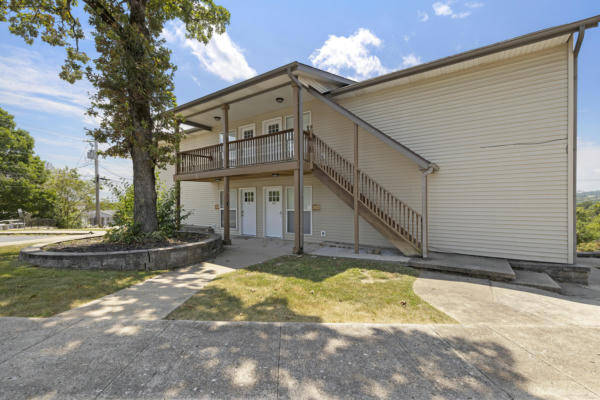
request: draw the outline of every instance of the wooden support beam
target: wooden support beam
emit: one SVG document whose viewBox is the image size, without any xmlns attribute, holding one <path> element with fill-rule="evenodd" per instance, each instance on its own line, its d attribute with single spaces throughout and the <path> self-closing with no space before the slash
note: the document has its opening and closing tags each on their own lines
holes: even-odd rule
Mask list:
<svg viewBox="0 0 600 400">
<path fill-rule="evenodd" d="M 421 211 L 422 218 L 421 237 L 422 257 L 427 259 L 428 255 L 428 176 L 434 171 L 430 168 L 423 171 L 422 180 L 422 213 Z"/>
<path fill-rule="evenodd" d="M 181 122 L 185 125 L 186 125 L 202 130 L 212 131 L 212 127 L 207 125 L 191 121 L 187 120 L 183 121 L 185 122 Z"/>
<path fill-rule="evenodd" d="M 358 125 L 354 123 L 354 182 L 353 186 L 354 208 L 354 252 L 359 255 L 359 160 L 358 129 Z"/>
<path fill-rule="evenodd" d="M 302 98 L 302 92 L 300 87 L 292 82 L 293 96 L 294 122 L 294 152 L 296 164 L 294 172 L 294 210 L 295 235 L 294 242 L 294 254 L 302 254 L 304 241 L 303 232 L 303 177 L 304 158 L 303 139 L 303 121 Z"/>
<path fill-rule="evenodd" d="M 223 241 L 225 245 L 231 245 L 230 228 L 230 189 L 229 181 L 230 179 L 227 175 L 224 179 L 224 200 L 223 233 Z M 223 115 L 223 131 L 224 167 L 225 169 L 229 168 L 229 126 L 228 115 L 229 105 L 225 103 L 222 107 Z"/>
<path fill-rule="evenodd" d="M 177 179 L 174 184 L 175 184 L 176 207 L 177 229 L 180 230 L 181 228 L 181 182 Z M 177 143 L 176 150 L 176 155 L 175 170 L 177 173 L 181 159 L 180 154 L 180 145 L 181 144 Z M 180 132 L 180 126 L 178 122 L 176 128 L 178 135 Z"/>
</svg>

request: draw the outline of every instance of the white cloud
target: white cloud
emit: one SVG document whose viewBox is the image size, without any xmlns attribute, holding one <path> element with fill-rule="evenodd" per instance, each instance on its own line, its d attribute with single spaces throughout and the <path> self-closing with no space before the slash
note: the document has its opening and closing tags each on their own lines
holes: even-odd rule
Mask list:
<svg viewBox="0 0 600 400">
<path fill-rule="evenodd" d="M 598 160 L 600 160 L 600 144 L 589 142 L 580 142 L 578 146 L 577 157 L 577 191 L 587 191 L 600 189 L 600 164 Z"/>
<path fill-rule="evenodd" d="M 225 81 L 231 82 L 240 79 L 247 79 L 257 75 L 256 70 L 249 66 L 241 48 L 233 41 L 227 33 L 216 35 L 206 45 L 196 40 L 189 39 L 185 37 L 185 29 L 182 23 L 178 23 L 164 29 L 162 35 L 169 43 L 178 43 L 183 46 L 190 49 L 192 53 L 200 62 L 204 69 L 218 76 Z"/>
<path fill-rule="evenodd" d="M 429 14 L 427 12 L 421 11 L 417 11 L 417 16 L 418 14 L 419 19 L 421 22 L 425 22 L 429 20 Z"/>
<path fill-rule="evenodd" d="M 317 49 L 310 55 L 309 59 L 314 66 L 336 74 L 343 74 L 357 80 L 365 79 L 377 75 L 387 73 L 388 69 L 383 66 L 380 60 L 377 56 L 370 54 L 370 47 L 378 48 L 383 44 L 381 40 L 369 30 L 364 28 L 361 28 L 353 34 L 349 36 L 341 36 L 329 35 L 328 39 L 324 42 L 323 46 Z M 352 74 L 348 73 L 352 70 Z"/>
<path fill-rule="evenodd" d="M 403 68 L 407 68 L 415 66 L 422 63 L 421 59 L 422 58 L 417 56 L 413 53 L 408 54 L 410 55 L 404 56 L 402 58 L 402 66 Z"/>
<path fill-rule="evenodd" d="M 88 91 L 92 88 L 86 81 L 80 81 L 72 85 L 62 80 L 57 76 L 61 67 L 57 64 L 51 64 L 37 52 L 29 50 L 15 48 L 10 46 L 2 46 L 0 61 L 0 103 L 12 105 L 20 108 L 47 113 L 56 113 L 62 115 L 76 116 L 85 122 L 89 122 L 89 118 L 85 116 L 85 110 L 89 103 Z"/>
<path fill-rule="evenodd" d="M 436 16 L 445 16 L 450 17 L 454 19 L 461 19 L 471 15 L 471 11 L 465 11 L 455 12 L 451 6 L 451 2 L 443 2 L 439 1 L 432 4 L 432 8 Z M 484 5 L 482 3 L 478 3 L 472 2 L 474 3 L 464 3 L 469 8 L 478 8 Z"/>
<path fill-rule="evenodd" d="M 474 8 L 479 8 L 483 7 L 484 4 L 480 2 L 466 2 L 465 5 L 467 8 L 476 9 Z"/>
</svg>

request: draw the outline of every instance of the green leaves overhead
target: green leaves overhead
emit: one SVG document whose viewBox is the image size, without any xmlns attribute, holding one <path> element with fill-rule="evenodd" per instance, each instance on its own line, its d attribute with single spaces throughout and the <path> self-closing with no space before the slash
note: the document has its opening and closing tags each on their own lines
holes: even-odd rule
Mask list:
<svg viewBox="0 0 600 400">
<path fill-rule="evenodd" d="M 61 78 L 72 83 L 85 77 L 91 82 L 95 90 L 87 113 L 98 121 L 98 127 L 87 132 L 101 143 L 108 143 L 105 154 L 120 157 L 131 157 L 134 165 L 134 183 L 137 187 L 134 211 L 135 219 L 145 233 L 158 229 L 156 214 L 156 192 L 154 186 L 154 169 L 174 162 L 175 152 L 181 137 L 176 128 L 178 119 L 171 109 L 176 106 L 173 82 L 175 67 L 170 60 L 171 53 L 160 36 L 167 21 L 178 19 L 185 24 L 186 36 L 207 43 L 214 34 L 223 33 L 230 18 L 229 11 L 210 0 L 111 0 L 83 0 L 81 5 L 75 0 L 0 0 L 0 21 L 8 21 L 10 31 L 30 44 L 37 38 L 53 46 L 66 47 L 66 59 L 60 73 Z M 78 17 L 83 11 L 87 16 L 97 54 L 90 64 L 88 55 L 79 50 L 79 43 L 84 37 L 84 30 Z"/>
</svg>

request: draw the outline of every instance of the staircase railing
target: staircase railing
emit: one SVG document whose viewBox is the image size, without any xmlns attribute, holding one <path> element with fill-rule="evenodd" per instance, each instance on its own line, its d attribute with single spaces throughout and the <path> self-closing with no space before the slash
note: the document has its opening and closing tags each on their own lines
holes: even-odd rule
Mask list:
<svg viewBox="0 0 600 400">
<path fill-rule="evenodd" d="M 384 224 L 419 250 L 421 250 L 422 222 L 422 216 L 403 202 L 368 175 L 359 170 L 358 174 L 359 194 L 359 202 L 368 209 Z M 343 189 L 353 196 L 354 182 L 354 165 L 330 147 L 313 133 L 310 146 L 313 164 L 334 181 Z"/>
</svg>

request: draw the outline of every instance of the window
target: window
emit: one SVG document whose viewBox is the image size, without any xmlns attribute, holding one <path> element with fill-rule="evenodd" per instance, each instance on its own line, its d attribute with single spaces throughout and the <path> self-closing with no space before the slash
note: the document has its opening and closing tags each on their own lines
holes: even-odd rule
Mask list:
<svg viewBox="0 0 600 400">
<path fill-rule="evenodd" d="M 282 122 L 282 118 L 280 117 L 268 120 L 263 121 L 263 134 L 268 134 L 275 133 L 281 131 Z"/>
<path fill-rule="evenodd" d="M 254 201 L 254 192 L 245 191 L 244 194 L 244 202 L 253 203 Z"/>
<path fill-rule="evenodd" d="M 247 139 L 251 138 L 255 136 L 255 127 L 254 123 L 249 125 L 241 126 L 239 129 L 239 135 L 241 139 Z"/>
<path fill-rule="evenodd" d="M 278 190 L 270 190 L 269 192 L 268 190 L 267 197 L 269 202 L 279 202 L 280 200 L 280 191 Z"/>
<path fill-rule="evenodd" d="M 311 125 L 311 113 L 312 112 L 308 111 L 303 113 L 303 130 L 308 130 L 308 129 Z M 287 116 L 285 119 L 285 129 L 293 129 L 294 127 L 294 117 L 292 116 Z"/>
<path fill-rule="evenodd" d="M 228 138 L 229 142 L 237 140 L 236 136 L 235 131 L 230 131 L 229 134 Z M 219 136 L 219 143 L 223 143 L 224 141 L 223 133 L 220 133 Z"/>
<path fill-rule="evenodd" d="M 237 190 L 233 189 L 235 190 L 230 190 L 230 229 L 237 229 Z M 222 229 L 224 226 L 224 192 L 222 189 L 220 192 L 219 204 L 220 208 L 220 225 Z"/>
<path fill-rule="evenodd" d="M 306 235 L 312 235 L 312 186 L 305 186 L 304 191 L 303 223 L 303 233 Z M 294 187 L 286 187 L 286 220 L 287 233 L 294 233 L 295 225 L 294 214 L 295 210 L 294 205 Z"/>
</svg>

